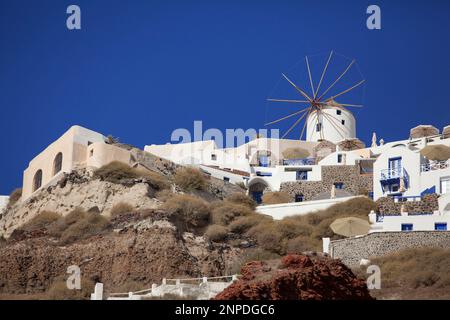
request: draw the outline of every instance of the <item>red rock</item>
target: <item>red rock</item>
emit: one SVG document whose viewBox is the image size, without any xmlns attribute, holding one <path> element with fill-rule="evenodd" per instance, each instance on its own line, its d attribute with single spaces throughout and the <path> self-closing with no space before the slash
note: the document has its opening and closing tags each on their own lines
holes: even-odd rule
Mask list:
<svg viewBox="0 0 450 320">
<path fill-rule="evenodd" d="M 242 277 L 215 297 L 216 300 L 325 300 L 345 299 L 368 300 L 373 299 L 370 295 L 364 280 L 358 279 L 349 268 L 339 261 L 328 258 L 320 257 L 311 258 L 305 255 L 289 255 L 282 258 L 279 269 L 271 268 L 266 262 L 258 261 L 249 262 L 242 267 L 241 271 Z"/>
</svg>

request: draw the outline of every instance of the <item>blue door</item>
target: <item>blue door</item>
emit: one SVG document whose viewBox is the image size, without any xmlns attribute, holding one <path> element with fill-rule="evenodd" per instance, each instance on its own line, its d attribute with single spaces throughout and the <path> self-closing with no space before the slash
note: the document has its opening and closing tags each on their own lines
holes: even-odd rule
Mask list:
<svg viewBox="0 0 450 320">
<path fill-rule="evenodd" d="M 262 198 L 263 192 L 261 191 L 256 191 L 252 192 L 252 197 L 254 201 L 258 204 L 261 204 L 262 202 Z"/>
</svg>

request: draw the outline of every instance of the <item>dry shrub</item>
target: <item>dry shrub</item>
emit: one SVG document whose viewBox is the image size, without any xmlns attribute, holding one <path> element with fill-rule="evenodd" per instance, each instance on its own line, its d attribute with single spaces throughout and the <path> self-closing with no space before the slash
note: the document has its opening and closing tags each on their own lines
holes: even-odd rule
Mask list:
<svg viewBox="0 0 450 320">
<path fill-rule="evenodd" d="M 22 190 L 21 188 L 17 188 L 13 190 L 10 195 L 9 198 L 8 206 L 12 206 L 16 203 L 18 202 L 22 195 Z"/>
<path fill-rule="evenodd" d="M 174 182 L 185 191 L 205 190 L 207 186 L 207 182 L 204 174 L 198 169 L 191 167 L 184 167 L 177 170 L 174 176 Z"/>
<path fill-rule="evenodd" d="M 239 274 L 243 265 L 251 261 L 264 261 L 278 259 L 280 258 L 280 255 L 270 251 L 265 250 L 261 248 L 254 248 L 246 250 L 236 261 L 235 259 L 234 263 L 230 266 L 229 274 Z"/>
<path fill-rule="evenodd" d="M 70 243 L 96 235 L 106 230 L 110 227 L 109 221 L 104 217 L 100 215 L 96 214 L 86 213 L 86 216 L 82 219 L 72 224 L 61 234 L 60 241 L 62 244 L 66 244 Z"/>
<path fill-rule="evenodd" d="M 228 233 L 228 229 L 226 227 L 219 225 L 213 225 L 215 224 L 208 226 L 207 231 L 206 229 L 205 235 L 209 240 L 217 242 L 221 241 L 225 239 Z"/>
<path fill-rule="evenodd" d="M 39 230 L 48 228 L 51 224 L 57 221 L 60 217 L 60 215 L 54 212 L 50 211 L 43 211 L 29 221 L 27 223 L 20 227 L 20 230 L 29 231 Z"/>
<path fill-rule="evenodd" d="M 237 217 L 244 216 L 252 215 L 254 212 L 246 206 L 244 205 L 229 203 L 225 201 L 218 206 L 213 209 L 211 215 L 211 220 L 213 224 L 227 225 Z"/>
<path fill-rule="evenodd" d="M 102 180 L 117 184 L 127 182 L 131 179 L 140 179 L 138 178 L 146 179 L 149 184 L 156 190 L 161 190 L 169 188 L 170 184 L 167 178 L 160 174 L 149 170 L 139 169 L 133 168 L 126 164 L 116 161 L 114 161 L 98 169 L 94 173 L 94 177 Z"/>
<path fill-rule="evenodd" d="M 272 204 L 277 204 L 286 203 L 290 202 L 291 198 L 290 198 L 289 194 L 279 191 L 277 192 L 268 192 L 263 194 L 262 200 L 263 204 L 269 205 Z"/>
<path fill-rule="evenodd" d="M 305 236 L 300 235 L 300 236 L 294 238 L 287 241 L 286 248 L 286 253 L 290 254 L 288 253 L 300 254 L 307 251 L 312 251 L 313 248 L 320 247 L 320 243 L 314 243 L 311 237 Z"/>
<path fill-rule="evenodd" d="M 403 250 L 380 257 L 375 258 L 371 260 L 372 264 L 376 264 L 380 267 L 382 284 L 384 288 L 394 287 L 398 286 L 408 288 L 430 287 L 437 288 L 450 288 L 450 278 L 449 274 L 450 258 L 450 249 L 431 248 L 424 247 Z"/>
<path fill-rule="evenodd" d="M 79 240 L 88 238 L 109 229 L 110 225 L 109 220 L 97 213 L 87 212 L 79 208 L 77 208 L 65 216 L 58 219 L 48 226 L 49 235 L 59 238 L 60 244 L 68 244 Z"/>
<path fill-rule="evenodd" d="M 67 288 L 65 277 L 59 277 L 54 280 L 52 284 L 48 290 L 44 295 L 45 298 L 49 300 L 86 300 L 90 299 L 90 295 L 94 291 L 95 283 L 91 280 L 81 276 L 81 287 L 78 291 L 77 289 L 72 290 Z"/>
<path fill-rule="evenodd" d="M 232 194 L 226 198 L 226 200 L 232 203 L 237 204 L 244 205 L 248 207 L 253 210 L 255 209 L 257 204 L 256 203 L 253 199 L 246 195 L 242 193 L 234 193 Z"/>
<path fill-rule="evenodd" d="M 310 155 L 309 151 L 301 148 L 288 148 L 282 152 L 283 158 L 286 159 L 299 159 L 308 157 Z"/>
<path fill-rule="evenodd" d="M 188 231 L 206 226 L 209 222 L 210 216 L 210 210 L 208 204 L 200 198 L 194 196 L 182 194 L 174 194 L 162 205 L 162 209 L 170 214 L 172 221 L 174 221 L 181 230 L 186 230 Z"/>
<path fill-rule="evenodd" d="M 174 193 L 169 189 L 163 189 L 165 190 L 158 191 L 155 196 L 156 196 L 157 199 L 161 201 L 167 201 Z"/>
<path fill-rule="evenodd" d="M 238 234 L 242 234 L 249 230 L 252 227 L 260 223 L 262 220 L 267 219 L 267 216 L 253 214 L 246 216 L 237 218 L 229 224 L 229 227 L 230 231 Z"/>
<path fill-rule="evenodd" d="M 262 249 L 275 253 L 280 254 L 284 254 L 284 246 L 282 234 L 277 230 L 276 224 L 272 221 L 265 221 L 253 227 L 248 230 L 247 234 L 256 240 L 258 244 Z"/>
<path fill-rule="evenodd" d="M 110 212 L 111 219 L 112 218 L 117 217 L 123 214 L 133 212 L 134 208 L 134 207 L 127 203 L 123 202 L 119 202 L 113 206 Z"/>
<path fill-rule="evenodd" d="M 276 225 L 277 230 L 281 233 L 283 238 L 290 239 L 297 238 L 295 237 L 302 236 L 309 237 L 312 233 L 312 227 L 306 224 L 302 223 L 302 220 L 290 218 L 286 218 L 277 222 Z"/>
</svg>

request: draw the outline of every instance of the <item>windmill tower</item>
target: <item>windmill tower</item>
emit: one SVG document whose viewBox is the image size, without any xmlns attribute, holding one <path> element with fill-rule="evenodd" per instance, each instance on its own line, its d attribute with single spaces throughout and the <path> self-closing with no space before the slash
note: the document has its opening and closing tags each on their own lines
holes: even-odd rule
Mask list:
<svg viewBox="0 0 450 320">
<path fill-rule="evenodd" d="M 316 110 L 310 113 L 306 121 L 306 140 L 315 142 L 325 140 L 327 140 L 336 144 L 343 140 L 355 138 L 356 136 L 356 121 L 351 111 L 350 111 L 333 100 L 330 100 L 327 104 L 323 105 L 320 111 Z"/>
<path fill-rule="evenodd" d="M 342 79 L 356 61 L 352 60 L 350 63 L 328 87 L 328 88 L 321 93 L 320 90 L 322 84 L 334 52 L 332 50 L 324 67 L 318 84 L 315 87 L 311 72 L 308 57 L 305 57 L 309 80 L 312 94 L 308 94 L 284 74 L 282 74 L 283 78 L 293 87 L 299 96 L 300 100 L 288 99 L 279 99 L 269 98 L 268 101 L 273 102 L 290 103 L 295 104 L 300 106 L 299 110 L 288 115 L 265 124 L 270 125 L 289 119 L 298 118 L 293 124 L 281 137 L 285 137 L 303 120 L 303 127 L 300 134 L 300 140 L 302 140 L 306 129 L 305 141 L 318 141 L 327 140 L 336 144 L 344 140 L 356 138 L 356 120 L 349 108 L 352 107 L 363 107 L 361 105 L 337 102 L 335 99 L 342 96 L 363 84 L 366 80 L 362 79 L 348 88 L 330 96 L 325 97 L 328 92 Z"/>
</svg>

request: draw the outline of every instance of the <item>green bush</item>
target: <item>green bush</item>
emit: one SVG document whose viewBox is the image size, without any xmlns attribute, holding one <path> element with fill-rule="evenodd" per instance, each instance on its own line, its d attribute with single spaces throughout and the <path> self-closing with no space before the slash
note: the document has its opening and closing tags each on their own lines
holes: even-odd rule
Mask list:
<svg viewBox="0 0 450 320">
<path fill-rule="evenodd" d="M 268 192 L 263 194 L 262 199 L 263 204 L 269 205 L 272 204 L 277 204 L 288 203 L 291 201 L 291 197 L 287 193 L 279 191 L 277 192 Z"/>
<path fill-rule="evenodd" d="M 182 188 L 185 191 L 205 190 L 207 186 L 207 182 L 204 174 L 198 169 L 190 167 L 184 167 L 177 170 L 174 176 L 174 180 L 175 184 Z"/>
<path fill-rule="evenodd" d="M 127 203 L 121 202 L 119 202 L 112 207 L 110 213 L 111 218 L 117 217 L 123 214 L 133 212 L 134 208 L 134 207 Z"/>
<path fill-rule="evenodd" d="M 232 203 L 237 204 L 244 205 L 248 207 L 253 210 L 255 209 L 257 204 L 256 203 L 253 199 L 246 195 L 242 193 L 234 193 L 232 194 L 226 198 L 226 200 Z"/>
<path fill-rule="evenodd" d="M 189 231 L 204 227 L 204 226 L 208 225 L 210 218 L 210 210 L 208 204 L 201 199 L 194 196 L 183 194 L 174 194 L 162 205 L 162 209 L 166 211 L 171 217 L 173 221 L 181 223 L 177 225 L 180 227 L 183 226 L 185 230 Z"/>
<path fill-rule="evenodd" d="M 217 242 L 221 241 L 225 239 L 228 233 L 228 229 L 226 227 L 219 225 L 213 225 L 215 224 L 208 226 L 207 231 L 206 229 L 205 235 L 208 239 L 212 241 Z"/>
<path fill-rule="evenodd" d="M 18 229 L 26 231 L 31 231 L 43 229 L 47 229 L 50 225 L 57 221 L 60 217 L 60 215 L 54 212 L 50 211 L 43 211 L 34 217 Z"/>
<path fill-rule="evenodd" d="M 244 205 L 230 203 L 226 202 L 222 202 L 222 204 L 216 207 L 212 210 L 211 217 L 212 223 L 217 224 L 223 225 L 227 225 L 237 217 L 251 215 L 254 213 L 251 209 Z"/>
</svg>

